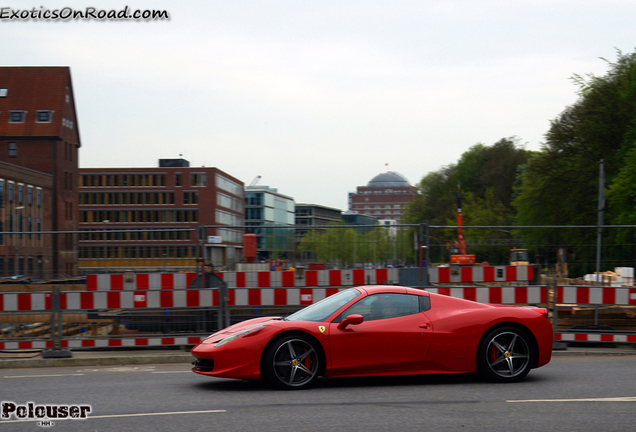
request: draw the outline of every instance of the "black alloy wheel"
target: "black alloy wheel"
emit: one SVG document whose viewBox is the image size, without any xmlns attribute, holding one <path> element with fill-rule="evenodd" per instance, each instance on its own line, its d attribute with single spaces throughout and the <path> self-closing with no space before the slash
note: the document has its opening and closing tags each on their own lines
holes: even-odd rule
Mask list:
<svg viewBox="0 0 636 432">
<path fill-rule="evenodd" d="M 513 327 L 501 327 L 489 331 L 482 340 L 478 349 L 477 365 L 480 372 L 493 382 L 517 382 L 524 378 L 531 370 L 535 354 L 530 336 L 523 330 Z"/>
<path fill-rule="evenodd" d="M 288 335 L 280 338 L 270 345 L 266 350 L 262 366 L 264 375 L 270 382 L 279 387 L 285 389 L 301 389 L 306 388 L 312 385 L 318 377 L 321 365 L 321 358 L 319 350 L 314 341 L 307 337 L 302 335 Z"/>
</svg>

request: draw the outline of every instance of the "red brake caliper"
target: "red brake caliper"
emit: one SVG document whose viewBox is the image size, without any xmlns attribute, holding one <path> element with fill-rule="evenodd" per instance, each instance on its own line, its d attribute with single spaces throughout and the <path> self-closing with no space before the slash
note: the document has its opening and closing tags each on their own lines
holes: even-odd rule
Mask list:
<svg viewBox="0 0 636 432">
<path fill-rule="evenodd" d="M 311 361 L 310 357 L 312 356 L 307 356 L 304 361 L 304 366 L 308 369 L 306 370 L 311 370 Z M 305 352 L 307 351 L 306 349 Z"/>
<path fill-rule="evenodd" d="M 495 362 L 497 359 L 497 349 L 495 346 L 491 346 L 490 353 L 490 358 L 491 363 Z"/>
</svg>

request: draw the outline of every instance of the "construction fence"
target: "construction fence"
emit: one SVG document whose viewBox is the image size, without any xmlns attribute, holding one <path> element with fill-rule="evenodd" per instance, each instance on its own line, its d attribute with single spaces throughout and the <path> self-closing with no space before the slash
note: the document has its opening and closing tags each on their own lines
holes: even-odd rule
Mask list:
<svg viewBox="0 0 636 432">
<path fill-rule="evenodd" d="M 87 285 L 37 287 L 30 290 L 0 292 L 0 350 L 30 349 L 43 350 L 46 357 L 70 356 L 72 350 L 102 348 L 189 346 L 196 344 L 213 332 L 235 323 L 256 317 L 285 315 L 355 285 L 353 280 L 345 285 L 334 286 L 329 283 L 330 270 L 317 271 L 316 278 L 301 286 L 287 286 L 271 278 L 273 272 L 258 272 L 242 275 L 227 273 L 200 275 L 194 273 L 160 274 L 137 274 L 132 282 L 120 284 L 127 275 L 94 275 Z M 469 286 L 453 285 L 421 286 L 429 292 L 485 303 L 509 305 L 532 305 L 548 308 L 555 331 L 555 340 L 567 342 L 636 343 L 636 289 L 627 287 L 560 286 L 554 278 L 544 285 Z M 399 284 L 399 271 L 377 269 L 365 274 L 373 284 Z M 283 274 L 295 274 L 289 270 Z"/>
<path fill-rule="evenodd" d="M 139 226 L 112 221 L 104 221 L 82 227 L 79 231 L 59 232 L 40 232 L 35 224 L 24 223 L 21 230 L 0 232 L 0 278 L 24 277 L 33 280 L 47 280 L 101 273 L 123 273 L 129 270 L 139 273 L 199 271 L 205 263 L 217 271 L 247 270 L 243 265 L 246 261 L 243 235 L 251 232 L 256 238 L 256 254 L 251 261 L 262 266 L 257 270 L 288 269 L 356 269 L 442 267 L 449 265 L 458 250 L 457 226 L 421 224 L 290 226 L 262 225 L 229 225 L 201 226 L 191 223 Z M 466 226 L 462 228 L 464 251 L 474 257 L 475 264 L 498 266 L 513 264 L 517 253 L 524 250 L 526 264 L 536 265 L 541 274 L 564 277 L 590 282 L 586 275 L 636 267 L 636 241 L 620 241 L 616 233 L 633 230 L 636 225 L 613 226 Z M 556 233 L 569 233 L 569 242 L 557 241 Z"/>
</svg>

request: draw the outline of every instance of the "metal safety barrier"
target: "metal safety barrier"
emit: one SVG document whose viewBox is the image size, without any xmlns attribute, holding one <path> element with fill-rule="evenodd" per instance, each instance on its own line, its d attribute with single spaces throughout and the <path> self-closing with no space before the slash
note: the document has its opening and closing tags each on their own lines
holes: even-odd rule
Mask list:
<svg viewBox="0 0 636 432">
<path fill-rule="evenodd" d="M 0 293 L 0 349 L 42 349 L 51 357 L 65 357 L 68 349 L 79 348 L 133 347 L 148 346 L 194 345 L 211 333 L 226 325 L 219 312 L 219 306 L 228 303 L 219 299 L 228 295 L 220 288 L 96 292 L 92 291 L 62 291 L 56 286 L 49 292 L 10 292 Z"/>
<path fill-rule="evenodd" d="M 224 282 L 217 288 L 187 288 L 166 284 L 159 289 L 149 287 L 128 289 L 116 285 L 107 290 L 62 291 L 59 286 L 53 286 L 49 292 L 0 292 L 0 350 L 42 349 L 46 357 L 65 357 L 74 349 L 138 347 L 181 346 L 195 345 L 213 332 L 232 324 L 255 317 L 287 315 L 351 286 L 290 287 L 272 286 L 265 288 L 254 286 L 229 288 Z M 511 305 L 531 305 L 545 307 L 549 310 L 555 333 L 555 341 L 572 342 L 615 342 L 636 343 L 636 287 L 559 286 L 551 282 L 540 286 L 431 286 L 424 288 L 430 292 L 485 303 Z M 245 279 L 258 281 L 259 275 L 253 275 Z"/>
</svg>

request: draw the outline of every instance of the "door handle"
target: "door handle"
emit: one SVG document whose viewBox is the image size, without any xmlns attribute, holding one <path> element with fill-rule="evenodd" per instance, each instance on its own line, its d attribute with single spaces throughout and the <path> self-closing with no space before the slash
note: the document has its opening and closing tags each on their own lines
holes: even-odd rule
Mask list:
<svg viewBox="0 0 636 432">
<path fill-rule="evenodd" d="M 430 323 L 422 323 L 424 324 L 420 324 L 419 327 L 424 329 L 428 329 L 430 327 L 429 324 Z"/>
</svg>

